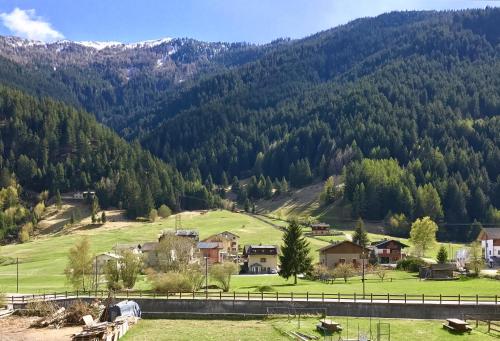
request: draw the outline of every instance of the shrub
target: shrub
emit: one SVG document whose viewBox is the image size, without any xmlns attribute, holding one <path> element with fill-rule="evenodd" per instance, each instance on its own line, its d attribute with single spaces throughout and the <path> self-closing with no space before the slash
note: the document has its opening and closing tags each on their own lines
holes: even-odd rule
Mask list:
<svg viewBox="0 0 500 341">
<path fill-rule="evenodd" d="M 158 212 L 157 210 L 153 208 L 149 213 L 149 216 L 148 217 L 150 222 L 155 222 L 158 217 Z"/>
<path fill-rule="evenodd" d="M 237 273 L 239 267 L 235 263 L 229 262 L 218 264 L 213 265 L 210 270 L 210 275 L 213 280 L 218 283 L 220 288 L 225 292 L 228 292 L 230 287 L 230 283 L 232 275 Z"/>
<path fill-rule="evenodd" d="M 165 218 L 169 217 L 172 213 L 170 208 L 164 204 L 160 206 L 158 210 L 158 214 L 161 218 Z"/>
<path fill-rule="evenodd" d="M 411 257 L 409 257 L 398 261 L 396 268 L 396 269 L 401 270 L 412 272 L 419 272 L 421 266 L 427 265 L 425 261 L 419 258 Z"/>
<path fill-rule="evenodd" d="M 164 293 L 185 292 L 192 292 L 192 286 L 190 282 L 188 277 L 184 274 L 179 272 L 169 272 L 162 274 L 154 274 L 150 279 L 152 283 L 153 290 L 159 293 Z"/>
<path fill-rule="evenodd" d="M 48 316 L 54 313 L 58 310 L 58 308 L 56 304 L 50 301 L 36 300 L 32 300 L 26 305 L 26 309 L 23 313 L 27 316 L 36 316 L 43 317 Z"/>
<path fill-rule="evenodd" d="M 333 273 L 334 277 L 339 278 L 343 278 L 346 283 L 347 283 L 347 279 L 354 276 L 355 274 L 355 270 L 352 264 L 341 263 L 343 264 L 339 264 L 333 269 Z"/>
<path fill-rule="evenodd" d="M 274 292 L 275 290 L 272 286 L 266 285 L 260 285 L 262 286 L 258 286 L 255 291 L 258 292 L 263 293 L 270 292 Z"/>
<path fill-rule="evenodd" d="M 82 317 L 86 315 L 91 315 L 94 320 L 100 317 L 101 311 L 98 304 L 89 304 L 84 302 L 80 300 L 76 300 L 72 305 L 70 305 L 66 311 L 66 322 L 69 324 L 82 324 Z"/>
<path fill-rule="evenodd" d="M 6 297 L 4 293 L 0 292 L 0 307 L 2 307 L 6 305 Z"/>
</svg>

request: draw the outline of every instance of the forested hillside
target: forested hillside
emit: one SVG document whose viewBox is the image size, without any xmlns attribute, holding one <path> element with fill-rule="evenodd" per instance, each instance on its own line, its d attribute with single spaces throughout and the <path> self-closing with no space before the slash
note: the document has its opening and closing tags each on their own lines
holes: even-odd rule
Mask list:
<svg viewBox="0 0 500 341">
<path fill-rule="evenodd" d="M 174 210 L 204 208 L 216 205 L 218 201 L 199 183 L 185 182 L 179 172 L 141 149 L 137 143 L 129 144 L 109 129 L 97 123 L 91 115 L 49 99 L 39 100 L 15 90 L 0 86 L 0 168 L 1 172 L 0 195 L 0 239 L 5 231 L 33 218 L 22 206 L 18 206 L 19 201 L 36 202 L 37 196 L 33 197 L 33 191 L 37 193 L 48 190 L 50 197 L 61 191 L 95 189 L 102 207 L 114 206 L 124 208 L 131 217 L 141 216 L 149 213 L 152 208 L 165 203 Z"/>
<path fill-rule="evenodd" d="M 412 218 L 422 214 L 417 205 L 418 189 L 426 185 L 436 190 L 443 214 L 435 217 L 442 222 L 470 224 L 475 220 L 486 222 L 498 219 L 500 156 L 499 142 L 500 132 L 500 30 L 492 22 L 500 22 L 500 9 L 488 9 L 483 11 L 390 13 L 374 19 L 357 20 L 345 26 L 318 34 L 271 53 L 253 63 L 201 82 L 184 93 L 185 101 L 198 105 L 181 111 L 144 137 L 143 144 L 157 155 L 177 166 L 182 172 L 201 173 L 202 177 L 212 176 L 218 183 L 223 170 L 230 176 L 245 176 L 262 173 L 272 179 L 286 176 L 295 187 L 313 181 L 307 170 L 322 178 L 339 173 L 347 166 L 345 196 L 360 208 L 352 214 L 370 219 L 383 219 L 389 212 L 402 213 Z M 384 168 L 379 166 L 368 169 L 364 159 L 395 159 L 394 165 L 402 174 L 396 183 L 376 174 Z M 361 184 L 365 192 L 356 194 Z M 384 186 L 396 187 L 387 192 Z"/>
<path fill-rule="evenodd" d="M 205 43 L 182 39 L 152 47 L 105 49 L 96 52 L 72 42 L 40 48 L 4 40 L 0 72 L 0 81 L 36 95 L 53 97 L 75 106 L 85 108 L 129 140 L 137 139 L 142 146 L 169 164 L 171 168 L 141 151 L 138 145 L 128 146 L 109 131 L 95 124 L 88 115 L 64 107 L 66 111 L 92 122 L 91 127 L 71 127 L 75 132 L 65 133 L 65 120 L 50 127 L 60 144 L 54 147 L 40 130 L 45 127 L 41 120 L 33 122 L 26 112 L 20 119 L 40 141 L 31 144 L 24 134 L 2 135 L 4 146 L 3 158 L 10 170 L 17 170 L 17 157 L 24 153 L 32 171 L 18 174 L 21 184 L 30 182 L 36 190 L 76 188 L 98 182 L 98 188 L 104 200 L 129 207 L 119 183 L 126 172 L 140 192 L 150 191 L 155 202 L 165 202 L 178 208 L 182 194 L 187 208 L 187 190 L 213 203 L 212 192 L 222 193 L 213 183 L 227 185 L 228 179 L 253 177 L 246 187 L 236 191 L 242 203 L 286 191 L 287 186 L 300 187 L 332 175 L 344 174 L 343 198 L 352 206 L 352 219 L 411 221 L 427 214 L 440 223 L 440 238 L 474 239 L 470 226 L 475 221 L 490 225 L 500 221 L 500 8 L 453 12 L 396 12 L 359 20 L 300 40 L 281 40 L 262 46 L 243 44 Z M 61 104 L 45 100 L 39 101 L 4 89 L 18 100 L 17 109 L 20 113 L 32 110 L 23 104 L 24 98 L 41 112 L 59 112 Z M 92 154 L 89 146 L 72 152 L 74 146 L 86 139 L 78 137 L 82 131 L 86 134 L 101 132 L 92 141 L 107 141 Z M 133 153 L 133 157 L 108 153 L 110 140 L 124 148 L 122 154 Z M 44 156 L 42 144 L 47 143 L 52 154 Z"/>
</svg>

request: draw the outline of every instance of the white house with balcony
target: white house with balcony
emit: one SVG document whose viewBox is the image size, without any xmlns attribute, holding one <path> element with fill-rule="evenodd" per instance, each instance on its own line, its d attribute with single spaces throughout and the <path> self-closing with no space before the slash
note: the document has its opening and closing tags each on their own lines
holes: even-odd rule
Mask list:
<svg viewBox="0 0 500 341">
<path fill-rule="evenodd" d="M 478 237 L 478 241 L 480 239 L 483 250 L 483 255 L 485 260 L 491 265 L 500 263 L 500 228 L 483 228 Z"/>
</svg>

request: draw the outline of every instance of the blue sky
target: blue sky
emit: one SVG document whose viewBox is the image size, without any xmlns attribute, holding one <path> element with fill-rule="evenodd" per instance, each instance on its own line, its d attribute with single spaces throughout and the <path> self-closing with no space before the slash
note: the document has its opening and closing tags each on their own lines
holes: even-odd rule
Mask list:
<svg viewBox="0 0 500 341">
<path fill-rule="evenodd" d="M 481 8 L 500 5 L 499 1 L 458 0 L 263 0 L 162 0 L 0 0 L 0 35 L 15 35 L 37 40 L 50 41 L 62 39 L 134 42 L 165 37 L 189 37 L 207 41 L 245 41 L 259 43 L 264 43 L 280 37 L 300 38 L 322 30 L 330 28 L 360 17 L 373 16 L 393 10 L 413 10 Z"/>
</svg>

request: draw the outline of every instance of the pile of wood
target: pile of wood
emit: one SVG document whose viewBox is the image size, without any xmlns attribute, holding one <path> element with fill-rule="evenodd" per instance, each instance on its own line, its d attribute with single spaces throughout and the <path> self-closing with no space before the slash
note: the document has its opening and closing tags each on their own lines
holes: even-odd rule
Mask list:
<svg viewBox="0 0 500 341">
<path fill-rule="evenodd" d="M 296 331 L 290 331 L 287 333 L 292 339 L 302 341 L 318 340 L 319 338 L 319 337 L 312 335 L 307 334 L 302 332 Z"/>
<path fill-rule="evenodd" d="M 113 322 L 107 322 L 93 323 L 89 321 L 86 321 L 86 326 L 84 326 L 82 332 L 73 335 L 72 341 L 112 341 L 117 340 L 126 334 L 128 330 L 133 324 L 137 323 L 138 318 L 134 317 L 119 317 Z"/>
<path fill-rule="evenodd" d="M 42 317 L 34 322 L 31 326 L 31 327 L 40 328 L 51 326 L 58 328 L 64 325 L 66 320 L 67 313 L 65 308 L 61 307 L 55 312 L 47 316 L 43 317 Z"/>
</svg>

